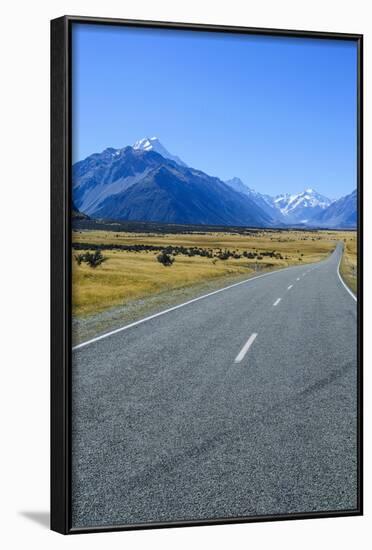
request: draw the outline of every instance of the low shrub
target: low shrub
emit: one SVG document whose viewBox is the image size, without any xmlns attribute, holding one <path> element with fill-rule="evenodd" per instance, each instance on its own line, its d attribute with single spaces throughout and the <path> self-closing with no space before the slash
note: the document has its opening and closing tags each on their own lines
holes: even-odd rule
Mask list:
<svg viewBox="0 0 372 550">
<path fill-rule="evenodd" d="M 174 263 L 175 259 L 164 251 L 161 252 L 161 253 L 157 255 L 157 261 L 163 265 L 164 266 L 170 266 Z"/>
<path fill-rule="evenodd" d="M 99 250 L 97 250 L 93 253 L 89 252 L 89 251 L 83 254 L 81 254 L 75 255 L 75 259 L 79 266 L 83 262 L 87 263 L 90 267 L 95 268 L 100 265 L 105 261 L 107 260 L 107 258 L 103 256 L 102 252 Z"/>
</svg>

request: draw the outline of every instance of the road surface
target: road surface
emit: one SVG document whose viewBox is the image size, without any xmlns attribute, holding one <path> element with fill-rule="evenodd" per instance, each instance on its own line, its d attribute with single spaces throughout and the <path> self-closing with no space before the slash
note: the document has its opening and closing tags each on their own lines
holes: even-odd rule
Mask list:
<svg viewBox="0 0 372 550">
<path fill-rule="evenodd" d="M 73 350 L 73 430 L 72 435 L 73 527 L 290 513 L 356 509 L 357 459 L 356 453 L 357 421 L 357 339 L 356 302 L 341 282 L 337 271 L 343 248 L 340 243 L 329 258 L 319 263 L 290 268 L 237 285 Z"/>
</svg>

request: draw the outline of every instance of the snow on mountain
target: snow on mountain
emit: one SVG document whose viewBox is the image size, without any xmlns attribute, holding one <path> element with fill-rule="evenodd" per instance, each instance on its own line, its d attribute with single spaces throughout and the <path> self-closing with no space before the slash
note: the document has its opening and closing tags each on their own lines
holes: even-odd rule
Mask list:
<svg viewBox="0 0 372 550">
<path fill-rule="evenodd" d="M 312 188 L 309 188 L 298 194 L 282 194 L 274 198 L 274 203 L 283 215 L 291 222 L 306 223 L 330 206 L 333 201 L 330 199 L 320 194 Z"/>
<path fill-rule="evenodd" d="M 152 154 L 156 153 L 166 160 L 170 160 L 184 167 L 188 167 L 179 157 L 172 155 L 160 142 L 157 137 L 139 139 L 132 147 L 125 147 L 117 149 L 111 147 L 107 148 L 101 153 L 93 154 L 86 159 L 75 164 L 73 168 L 74 193 L 79 209 L 90 216 L 97 211 L 101 203 L 108 197 L 121 193 L 145 177 L 150 170 L 159 163 L 159 159 L 153 158 Z M 145 160 L 140 153 L 149 153 Z"/>
<path fill-rule="evenodd" d="M 282 194 L 275 197 L 260 193 L 249 187 L 239 178 L 235 177 L 225 182 L 236 191 L 246 195 L 271 217 L 273 221 L 280 224 L 293 225 L 302 224 L 311 225 L 311 221 L 318 216 L 334 202 L 330 199 L 322 195 L 312 188 L 306 188 L 303 192 L 295 194 Z"/>
<path fill-rule="evenodd" d="M 317 216 L 331 205 L 333 201 L 322 195 L 312 188 L 306 188 L 303 192 L 295 194 L 282 194 L 275 197 L 260 193 L 249 187 L 239 178 L 235 177 L 225 182 L 235 190 L 246 195 L 252 200 L 271 217 L 274 221 L 289 224 L 305 224 L 310 223 L 313 218 Z"/>
<path fill-rule="evenodd" d="M 283 194 L 273 197 L 258 192 L 236 177 L 225 182 L 189 167 L 178 157 L 170 153 L 156 137 L 141 139 L 133 145 L 117 149 L 109 147 L 101 153 L 93 154 L 73 165 L 73 193 L 76 209 L 90 216 L 113 217 L 117 216 L 121 219 L 132 219 L 140 214 L 144 220 L 154 216 L 154 220 L 183 223 L 187 220 L 197 223 L 249 225 L 264 227 L 300 225 L 312 226 L 353 227 L 356 223 L 356 193 L 333 202 L 310 187 L 298 194 Z M 140 191 L 149 195 L 148 209 L 135 210 L 135 204 L 141 204 Z M 190 189 L 183 189 L 183 182 L 187 182 Z M 152 212 L 156 203 L 158 214 Z M 178 202 L 181 195 L 185 206 Z M 187 215 L 185 209 L 187 204 L 189 209 Z M 190 194 L 193 187 L 194 199 Z M 206 203 L 197 205 L 198 200 Z M 160 187 L 164 190 L 161 198 Z M 212 203 L 214 210 L 212 214 L 211 207 Z"/>
<path fill-rule="evenodd" d="M 133 145 L 133 150 L 154 151 L 159 154 L 163 157 L 172 160 L 178 164 L 185 167 L 187 166 L 179 157 L 171 154 L 161 143 L 158 138 L 154 136 L 150 138 L 146 137 L 139 140 Z"/>
</svg>

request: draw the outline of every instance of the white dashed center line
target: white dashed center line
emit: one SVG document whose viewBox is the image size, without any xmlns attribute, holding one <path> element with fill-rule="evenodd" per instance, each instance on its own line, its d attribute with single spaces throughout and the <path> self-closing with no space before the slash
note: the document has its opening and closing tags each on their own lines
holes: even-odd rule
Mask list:
<svg viewBox="0 0 372 550">
<path fill-rule="evenodd" d="M 247 352 L 253 343 L 257 336 L 257 333 L 252 333 L 252 334 L 247 341 L 235 359 L 234 363 L 240 363 L 244 358 Z"/>
<path fill-rule="evenodd" d="M 281 300 L 281 298 L 279 298 L 274 302 L 273 306 L 277 306 Z"/>
</svg>

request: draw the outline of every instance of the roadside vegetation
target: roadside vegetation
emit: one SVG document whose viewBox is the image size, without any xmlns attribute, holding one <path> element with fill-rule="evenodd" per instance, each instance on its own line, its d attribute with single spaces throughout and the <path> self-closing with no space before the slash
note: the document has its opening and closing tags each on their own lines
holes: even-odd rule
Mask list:
<svg viewBox="0 0 372 550">
<path fill-rule="evenodd" d="M 73 283 L 73 313 L 77 318 L 97 313 L 118 305 L 124 305 L 153 296 L 195 286 L 210 281 L 215 281 L 222 286 L 232 280 L 239 280 L 265 271 L 318 261 L 326 257 L 335 247 L 338 241 L 345 239 L 351 259 L 353 233 L 330 231 L 262 231 L 233 232 L 199 231 L 174 233 L 118 232 L 98 230 L 74 230 L 73 235 Z M 86 258 L 98 255 L 98 264 L 92 268 Z M 86 260 L 77 261 L 81 255 Z"/>
<path fill-rule="evenodd" d="M 341 276 L 342 276 L 345 282 L 349 287 L 356 295 L 357 291 L 357 237 L 355 232 L 353 232 L 348 235 L 344 237 L 344 251 L 340 267 Z"/>
</svg>

